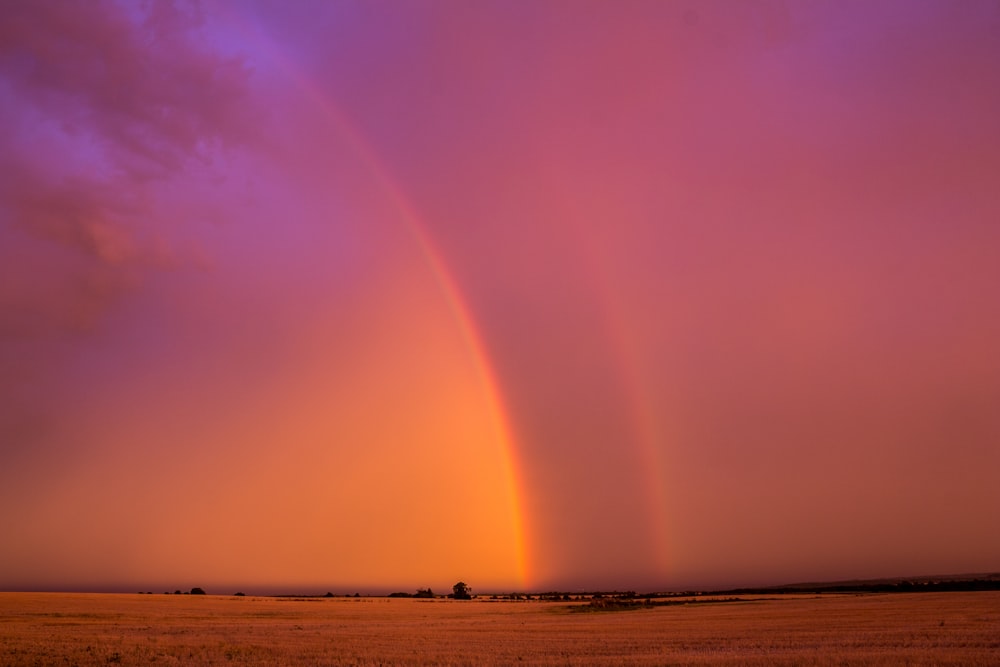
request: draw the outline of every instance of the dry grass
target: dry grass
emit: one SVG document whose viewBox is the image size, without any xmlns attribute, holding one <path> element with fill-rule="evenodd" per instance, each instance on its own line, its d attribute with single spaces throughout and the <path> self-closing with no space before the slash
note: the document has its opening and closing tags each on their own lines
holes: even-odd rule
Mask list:
<svg viewBox="0 0 1000 667">
<path fill-rule="evenodd" d="M 300 665 L 468 664 L 617 665 L 886 665 L 891 664 L 1000 665 L 1000 592 L 808 596 L 784 596 L 766 600 L 673 606 L 587 614 L 569 614 L 568 603 L 428 600 L 371 598 L 306 600 L 201 596 L 0 593 L 0 665 Z"/>
</svg>

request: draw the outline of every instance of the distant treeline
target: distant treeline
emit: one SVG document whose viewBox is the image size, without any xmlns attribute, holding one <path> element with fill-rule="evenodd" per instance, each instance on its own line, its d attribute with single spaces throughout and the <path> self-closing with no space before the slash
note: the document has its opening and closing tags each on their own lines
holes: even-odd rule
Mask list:
<svg viewBox="0 0 1000 667">
<path fill-rule="evenodd" d="M 418 589 L 416 593 L 400 592 L 394 592 L 389 594 L 388 597 L 411 598 L 435 598 L 436 596 L 430 588 L 425 589 Z"/>
<path fill-rule="evenodd" d="M 963 578 L 959 575 L 908 579 L 895 579 L 808 583 L 758 587 L 749 587 L 721 590 L 697 590 L 639 593 L 635 591 L 550 591 L 535 593 L 520 592 L 471 595 L 471 589 L 463 582 L 457 582 L 451 594 L 436 594 L 429 588 L 417 589 L 415 593 L 405 592 L 392 592 L 385 597 L 394 598 L 438 598 L 508 600 L 569 601 L 598 600 L 598 606 L 608 606 L 611 602 L 631 601 L 641 598 L 645 600 L 655 599 L 816 593 L 884 593 L 994 591 L 1000 590 L 1000 573 L 979 576 L 972 578 Z M 270 595 L 277 598 L 361 597 L 359 593 L 335 596 L 331 591 L 323 595 Z M 205 595 L 205 590 L 198 586 L 183 594 Z M 175 595 L 182 595 L 182 590 L 174 590 Z M 243 592 L 236 592 L 235 596 L 244 596 Z"/>
</svg>

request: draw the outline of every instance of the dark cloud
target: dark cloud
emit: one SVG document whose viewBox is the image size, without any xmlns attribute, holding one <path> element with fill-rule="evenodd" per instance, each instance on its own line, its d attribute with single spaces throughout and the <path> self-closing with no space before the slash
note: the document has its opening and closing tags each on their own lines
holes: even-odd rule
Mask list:
<svg viewBox="0 0 1000 667">
<path fill-rule="evenodd" d="M 0 252 L 7 273 L 49 267 L 44 276 L 7 275 L 1 298 L 0 331 L 7 335 L 36 335 L 45 330 L 88 330 L 117 297 L 137 284 L 137 268 L 170 266 L 169 222 L 156 205 L 156 184 L 183 175 L 192 160 L 204 166 L 223 148 L 241 146 L 251 124 L 247 102 L 248 71 L 238 59 L 221 55 L 210 47 L 198 7 L 154 1 L 145 11 L 113 2 L 5 2 L 0 23 L 0 90 L 5 98 L 4 125 L 16 129 L 1 142 L 5 157 L 0 164 L 0 215 L 6 241 Z"/>
<path fill-rule="evenodd" d="M 207 157 L 214 146 L 240 143 L 250 128 L 245 102 L 248 72 L 239 59 L 223 56 L 204 46 L 199 14 L 182 11 L 169 2 L 153 2 L 146 16 L 131 16 L 125 8 L 109 2 L 20 2 L 6 5 L 0 35 L 0 71 L 23 103 L 33 106 L 72 135 L 87 135 L 105 151 L 118 169 L 127 167 L 134 177 L 143 168 L 160 175 L 178 168 L 191 156 Z"/>
<path fill-rule="evenodd" d="M 0 138 L 0 437 L 6 450 L 23 446 L 52 422 L 63 368 L 86 353 L 88 343 L 124 299 L 142 289 L 150 272 L 200 262 L 201 257 L 187 257 L 175 230 L 184 224 L 165 204 L 172 183 L 199 178 L 220 178 L 226 155 L 245 146 L 253 122 L 248 70 L 238 58 L 219 53 L 197 4 L 160 2 L 150 4 L 80 1 L 13 0 L 0 5 L 0 121 L 6 129 Z"/>
</svg>

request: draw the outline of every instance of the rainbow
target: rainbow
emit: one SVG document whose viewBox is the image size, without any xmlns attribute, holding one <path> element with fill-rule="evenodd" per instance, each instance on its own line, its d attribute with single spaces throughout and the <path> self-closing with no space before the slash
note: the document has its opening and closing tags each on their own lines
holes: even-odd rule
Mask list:
<svg viewBox="0 0 1000 667">
<path fill-rule="evenodd" d="M 500 473 L 507 492 L 507 501 L 513 529 L 516 585 L 524 587 L 530 586 L 526 537 L 527 528 L 522 509 L 522 491 L 516 474 L 518 459 L 511 426 L 494 371 L 475 321 L 454 278 L 426 226 L 399 187 L 390 176 L 370 145 L 329 96 L 304 75 L 276 48 L 258 35 L 247 35 L 264 48 L 282 70 L 310 99 L 339 133 L 383 192 L 409 234 L 440 289 L 459 333 L 473 361 L 482 393 L 485 399 L 490 429 L 501 447 L 503 467 Z"/>
<path fill-rule="evenodd" d="M 267 54 L 285 76 L 301 90 L 331 124 L 380 189 L 409 235 L 443 296 L 458 332 L 472 359 L 490 422 L 488 426 L 502 449 L 503 470 L 499 472 L 504 481 L 515 541 L 516 571 L 520 585 L 528 586 L 530 581 L 527 536 L 529 532 L 523 509 L 523 498 L 517 446 L 497 378 L 476 322 L 448 265 L 428 228 L 361 132 L 332 99 L 268 39 L 237 16 L 230 16 L 243 28 L 244 36 Z M 641 338 L 626 325 L 630 320 L 615 290 L 615 278 L 597 248 L 585 243 L 584 258 L 594 279 L 591 287 L 604 313 L 605 333 L 618 369 L 620 387 L 629 405 L 633 444 L 637 447 L 644 469 L 645 495 L 650 508 L 652 547 L 661 572 L 665 574 L 669 568 L 668 513 L 663 478 L 662 446 L 669 438 L 668 428 L 649 400 L 638 352 L 642 344 Z M 556 190 L 562 190 L 563 205 L 578 219 L 581 215 L 568 184 L 556 184 Z"/>
<path fill-rule="evenodd" d="M 517 453 L 512 431 L 496 377 L 474 318 L 465 302 L 453 276 L 425 226 L 407 199 L 375 158 L 374 153 L 358 132 L 353 130 L 348 122 L 332 105 L 327 102 L 332 119 L 342 128 L 377 181 L 386 191 L 401 219 L 410 233 L 442 291 L 461 336 L 474 361 L 481 389 L 486 399 L 491 429 L 502 446 L 504 467 L 501 473 L 507 487 L 509 507 L 514 530 L 516 562 L 515 566 L 520 586 L 529 584 L 525 541 L 525 523 L 521 506 L 521 491 L 515 473 L 517 469 Z"/>
</svg>

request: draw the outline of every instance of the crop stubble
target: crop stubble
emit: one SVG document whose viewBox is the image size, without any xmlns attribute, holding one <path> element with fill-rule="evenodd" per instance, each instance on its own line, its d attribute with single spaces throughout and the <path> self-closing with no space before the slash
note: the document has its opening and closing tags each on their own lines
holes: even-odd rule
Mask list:
<svg viewBox="0 0 1000 667">
<path fill-rule="evenodd" d="M 1000 665 L 1000 592 L 782 596 L 736 602 L 687 604 L 594 613 L 571 613 L 569 603 L 530 601 L 468 601 L 368 598 L 286 598 L 202 596 L 33 593 L 0 593 L 0 665 L 99 665 L 114 664 L 257 665 L 504 664 L 576 665 L 607 664 L 638 665 L 686 664 L 695 665 L 880 665 L 897 664 Z"/>
</svg>

